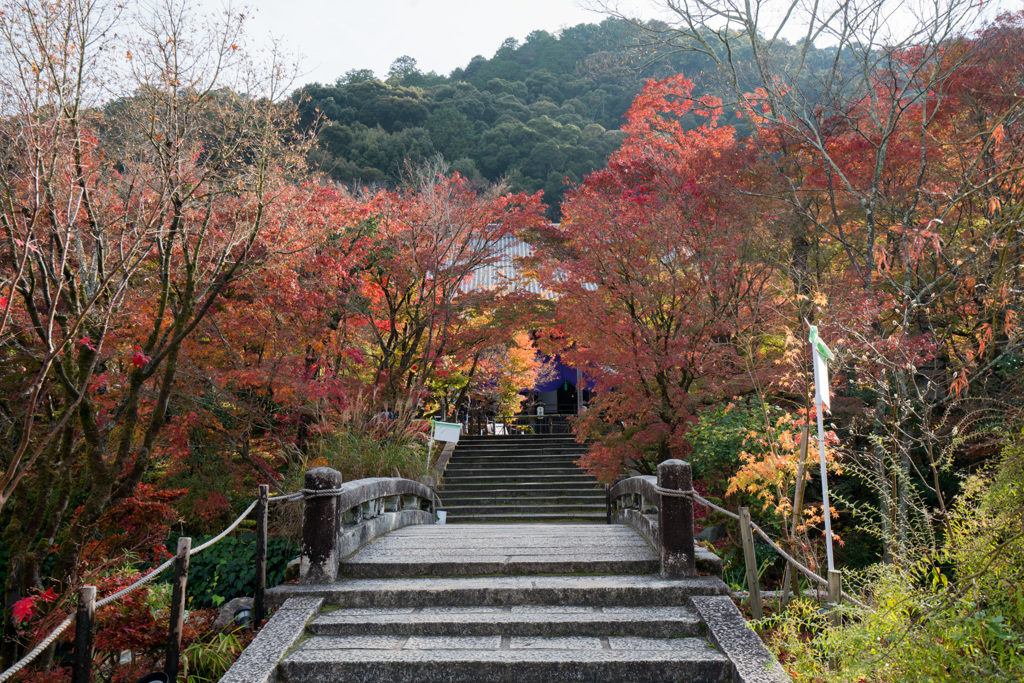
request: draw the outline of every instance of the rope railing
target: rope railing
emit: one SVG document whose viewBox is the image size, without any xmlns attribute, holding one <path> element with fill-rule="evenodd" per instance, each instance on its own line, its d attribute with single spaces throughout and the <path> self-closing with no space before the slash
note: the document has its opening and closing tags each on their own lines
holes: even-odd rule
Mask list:
<svg viewBox="0 0 1024 683">
<path fill-rule="evenodd" d="M 0 675 L 0 683 L 8 680 L 19 672 L 36 658 L 40 654 L 70 626 L 73 621 L 73 617 L 68 617 L 52 632 L 43 640 L 39 643 L 24 657 Z"/>
<path fill-rule="evenodd" d="M 785 551 L 755 522 L 751 521 L 750 528 L 759 534 L 775 551 L 798 570 L 810 579 L 827 587 L 829 582 L 798 561 Z M 733 519 L 739 521 L 739 515 L 719 506 L 704 498 L 693 490 L 669 489 L 653 484 L 653 488 L 659 495 L 671 497 L 680 497 L 689 498 L 695 502 L 712 509 Z M 867 605 L 843 590 L 842 597 L 862 609 L 870 609 Z"/>
<path fill-rule="evenodd" d="M 6 682 L 33 661 L 74 622 L 74 617 L 67 617 L 52 632 L 16 663 L 0 674 L 0 683 Z M 137 590 L 155 579 L 174 564 L 176 558 L 170 558 L 130 585 L 96 602 L 95 609 L 104 607 Z M 260 501 L 256 498 L 232 523 L 216 536 L 189 551 L 189 557 L 196 555 L 221 540 L 237 528 L 241 522 L 249 516 Z M 268 498 L 269 501 L 291 501 L 313 496 L 307 496 L 305 490 L 296 493 Z M 321 495 L 337 495 L 340 491 L 316 492 Z"/>
<path fill-rule="evenodd" d="M 12 666 L 0 674 L 0 683 L 10 680 L 14 676 L 31 663 L 57 639 L 75 620 L 75 616 L 69 616 L 64 620 L 29 652 Z M 170 558 L 130 585 L 96 602 L 95 609 L 104 607 L 135 591 L 159 577 L 162 573 L 174 565 L 176 558 Z M 342 495 L 347 489 L 340 488 L 322 489 L 311 489 L 305 488 L 293 493 L 267 497 L 267 502 L 292 502 L 300 500 Z M 252 512 L 260 502 L 257 498 L 227 527 L 219 534 L 189 551 L 187 556 L 191 557 L 214 545 L 236 529 Z"/>
<path fill-rule="evenodd" d="M 67 617 L 45 638 L 36 645 L 29 653 L 0 675 L 0 683 L 4 683 L 19 672 L 37 657 L 73 623 L 74 617 Z M 99 609 L 115 602 L 121 598 L 134 592 L 155 579 L 174 564 L 176 558 L 170 558 L 130 585 L 96 602 L 95 609 Z M 241 515 L 237 518 L 221 533 L 198 547 L 191 549 L 189 553 L 190 557 L 206 549 L 222 539 L 236 528 L 251 513 L 258 503 L 258 499 L 253 501 Z"/>
</svg>

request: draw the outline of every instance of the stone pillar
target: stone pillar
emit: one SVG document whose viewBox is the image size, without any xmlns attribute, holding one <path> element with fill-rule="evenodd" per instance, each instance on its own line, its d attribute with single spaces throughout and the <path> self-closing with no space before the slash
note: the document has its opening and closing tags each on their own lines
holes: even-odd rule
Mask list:
<svg viewBox="0 0 1024 683">
<path fill-rule="evenodd" d="M 303 502 L 302 540 L 300 566 L 300 583 L 327 583 L 335 581 L 337 577 L 339 561 L 338 551 L 341 511 L 338 507 L 339 497 L 333 496 L 306 497 Z M 305 489 L 312 491 L 335 489 L 341 486 L 343 476 L 339 472 L 326 466 L 308 470 L 305 474 Z"/>
<path fill-rule="evenodd" d="M 696 577 L 693 529 L 693 501 L 688 497 L 662 496 L 659 507 L 659 523 L 661 563 L 661 577 L 666 578 Z M 687 491 L 692 490 L 691 464 L 677 459 L 670 459 L 659 464 L 657 468 L 657 481 L 661 488 Z"/>
</svg>

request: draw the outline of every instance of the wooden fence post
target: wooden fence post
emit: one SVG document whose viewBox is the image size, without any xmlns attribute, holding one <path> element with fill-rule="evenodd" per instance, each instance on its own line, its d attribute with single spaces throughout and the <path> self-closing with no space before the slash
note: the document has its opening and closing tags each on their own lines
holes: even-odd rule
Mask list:
<svg viewBox="0 0 1024 683">
<path fill-rule="evenodd" d="M 306 497 L 303 502 L 302 540 L 300 566 L 300 575 L 302 583 L 332 583 L 337 577 L 339 559 L 338 554 L 340 516 L 341 512 L 338 508 L 339 500 L 335 494 L 315 497 Z M 305 476 L 305 490 L 314 491 L 335 489 L 341 486 L 342 476 L 340 472 L 327 467 L 319 467 L 306 471 Z"/>
<path fill-rule="evenodd" d="M 256 509 L 256 589 L 253 601 L 253 612 L 252 625 L 254 630 L 258 629 L 264 617 L 265 613 L 266 572 L 267 562 L 267 532 L 269 485 L 259 485 L 258 501 Z"/>
<path fill-rule="evenodd" d="M 743 548 L 748 590 L 753 619 L 763 619 L 763 609 L 759 585 L 758 568 L 750 523 L 750 516 L 748 507 L 739 507 L 739 519 L 740 535 Z"/>
<path fill-rule="evenodd" d="M 91 679 L 91 666 L 93 654 L 93 640 L 96 586 L 82 586 L 79 590 L 79 599 L 76 617 L 76 629 L 74 643 L 72 683 L 88 683 Z"/>
<path fill-rule="evenodd" d="M 189 555 L 191 548 L 191 537 L 182 537 L 178 539 L 177 552 L 174 566 L 175 570 L 171 604 L 169 632 L 165 660 L 165 672 L 171 681 L 176 680 L 179 666 L 181 642 L 185 609 L 189 559 Z"/>
<path fill-rule="evenodd" d="M 688 497 L 681 497 L 661 495 L 658 510 L 659 532 L 660 536 L 661 574 L 662 578 L 696 577 L 694 538 L 693 533 L 693 501 Z M 679 459 L 668 459 L 657 466 L 657 483 L 661 488 L 688 491 L 692 490 L 692 476 L 690 464 Z"/>
<path fill-rule="evenodd" d="M 841 622 L 841 616 L 838 609 L 841 603 L 842 596 L 841 589 L 841 573 L 836 570 L 829 570 L 827 575 L 828 601 L 830 604 L 830 621 L 833 626 L 838 626 Z"/>
</svg>

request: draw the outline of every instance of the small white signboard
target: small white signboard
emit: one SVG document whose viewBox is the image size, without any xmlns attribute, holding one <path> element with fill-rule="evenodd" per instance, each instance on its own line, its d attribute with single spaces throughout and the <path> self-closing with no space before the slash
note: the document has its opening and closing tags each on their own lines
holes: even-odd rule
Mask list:
<svg viewBox="0 0 1024 683">
<path fill-rule="evenodd" d="M 458 443 L 462 426 L 460 423 L 451 423 L 434 421 L 433 439 L 440 441 L 451 442 Z"/>
</svg>

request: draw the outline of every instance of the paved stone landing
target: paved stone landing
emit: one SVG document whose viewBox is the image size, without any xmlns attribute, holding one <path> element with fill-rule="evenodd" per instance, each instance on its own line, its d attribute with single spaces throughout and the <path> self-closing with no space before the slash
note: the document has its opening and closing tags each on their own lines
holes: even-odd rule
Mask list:
<svg viewBox="0 0 1024 683">
<path fill-rule="evenodd" d="M 660 559 L 647 542 L 637 531 L 625 525 L 551 524 L 525 526 L 509 524 L 460 524 L 456 525 L 424 525 L 405 527 L 372 541 L 342 563 L 341 574 L 354 577 L 514 574 L 578 574 L 582 573 L 637 574 L 658 572 Z"/>
</svg>

